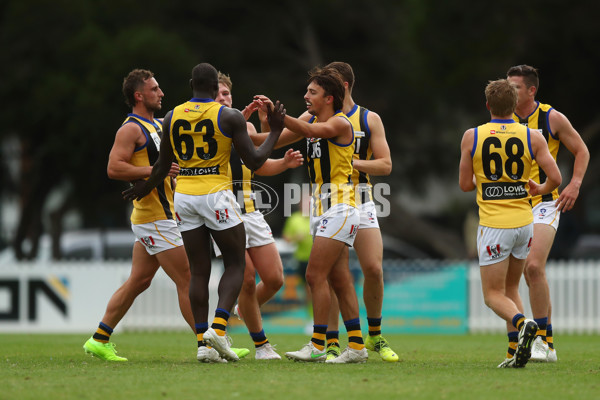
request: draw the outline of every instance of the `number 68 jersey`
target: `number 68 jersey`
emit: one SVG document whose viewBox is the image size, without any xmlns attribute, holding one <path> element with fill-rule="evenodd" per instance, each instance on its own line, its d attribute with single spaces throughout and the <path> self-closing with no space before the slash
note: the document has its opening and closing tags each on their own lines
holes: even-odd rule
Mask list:
<svg viewBox="0 0 600 400">
<path fill-rule="evenodd" d="M 173 109 L 170 124 L 170 138 L 174 153 L 180 168 L 180 172 L 177 178 L 176 192 L 192 195 L 202 195 L 231 189 L 231 180 L 228 175 L 229 163 L 232 145 L 232 139 L 220 130 L 219 122 L 220 112 L 224 106 L 211 99 L 192 98 L 191 100 L 178 106 Z"/>
<path fill-rule="evenodd" d="M 502 229 L 515 228 L 527 225 L 533 222 L 533 217 L 528 192 L 528 182 L 534 157 L 531 147 L 530 129 L 511 120 L 495 119 L 488 123 L 475 128 L 473 148 L 471 152 L 477 188 L 477 202 L 479 206 L 480 225 L 489 227 Z"/>
</svg>

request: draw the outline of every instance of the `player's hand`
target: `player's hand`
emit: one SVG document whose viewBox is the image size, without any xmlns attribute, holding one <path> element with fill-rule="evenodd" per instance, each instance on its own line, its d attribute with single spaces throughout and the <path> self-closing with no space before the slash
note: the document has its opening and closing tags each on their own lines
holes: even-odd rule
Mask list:
<svg viewBox="0 0 600 400">
<path fill-rule="evenodd" d="M 256 101 L 253 101 L 244 108 L 241 112 L 245 119 L 248 120 L 253 113 L 259 109 L 260 105 L 260 103 Z"/>
<path fill-rule="evenodd" d="M 301 152 L 297 150 L 292 149 L 288 149 L 285 154 L 284 157 L 284 162 L 288 169 L 289 168 L 294 168 L 298 167 L 302 165 L 304 160 Z"/>
<path fill-rule="evenodd" d="M 174 178 L 178 176 L 180 171 L 180 166 L 176 163 L 174 161 L 171 165 L 171 167 L 168 173 L 168 176 Z"/>
<path fill-rule="evenodd" d="M 529 180 L 529 193 L 531 196 L 535 196 L 540 195 L 540 191 L 539 190 L 541 186 L 541 185 L 534 181 L 530 179 Z"/>
<path fill-rule="evenodd" d="M 130 183 L 131 187 L 122 192 L 123 198 L 128 201 L 139 200 L 144 197 L 151 192 L 152 188 L 147 188 L 146 181 L 141 179 Z"/>
<path fill-rule="evenodd" d="M 557 210 L 562 212 L 571 210 L 574 206 L 576 200 L 579 194 L 579 188 L 574 183 L 569 183 L 562 191 L 559 196 L 555 204 L 557 208 Z"/>
<path fill-rule="evenodd" d="M 272 110 L 269 108 L 267 108 L 267 116 L 268 122 L 272 132 L 279 132 L 279 133 L 283 130 L 284 126 L 284 122 L 286 111 L 283 105 L 278 100 L 274 105 Z"/>
</svg>

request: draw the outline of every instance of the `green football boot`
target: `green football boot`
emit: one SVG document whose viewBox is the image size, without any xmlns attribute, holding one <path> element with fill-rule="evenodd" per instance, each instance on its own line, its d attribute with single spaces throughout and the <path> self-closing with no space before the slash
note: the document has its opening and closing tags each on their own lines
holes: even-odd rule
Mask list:
<svg viewBox="0 0 600 400">
<path fill-rule="evenodd" d="M 231 350 L 235 353 L 236 353 L 239 358 L 240 359 L 241 359 L 247 356 L 250 352 L 250 350 L 246 348 L 233 348 L 232 346 Z"/>
<path fill-rule="evenodd" d="M 83 346 L 85 353 L 90 354 L 99 358 L 106 361 L 114 361 L 121 362 L 128 361 L 128 358 L 121 357 L 116 355 L 115 344 L 111 342 L 106 343 L 102 343 L 90 338 Z"/>
<path fill-rule="evenodd" d="M 329 361 L 334 359 L 340 356 L 341 352 L 341 350 L 339 346 L 335 345 L 329 345 L 331 346 L 327 346 L 327 353 L 326 361 Z"/>
<path fill-rule="evenodd" d="M 398 355 L 391 349 L 388 343 L 384 337 L 380 335 L 374 336 L 367 335 L 364 341 L 365 346 L 368 350 L 378 352 L 380 355 L 382 360 L 388 362 L 397 362 L 399 359 Z"/>
</svg>

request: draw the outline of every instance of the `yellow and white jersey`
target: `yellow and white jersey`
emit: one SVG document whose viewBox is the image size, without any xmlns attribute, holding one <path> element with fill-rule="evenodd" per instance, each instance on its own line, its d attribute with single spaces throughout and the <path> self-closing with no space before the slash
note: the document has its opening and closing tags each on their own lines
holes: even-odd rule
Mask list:
<svg viewBox="0 0 600 400">
<path fill-rule="evenodd" d="M 347 204 L 355 208 L 355 195 L 352 177 L 353 170 L 352 163 L 354 151 L 354 138 L 350 144 L 339 144 L 330 139 L 314 138 L 307 138 L 307 159 L 309 174 L 312 186 L 313 202 L 313 215 L 319 216 L 336 204 Z M 350 121 L 341 111 L 330 118 L 343 118 L 351 125 Z M 310 122 L 316 123 L 316 119 L 312 118 Z"/>
<path fill-rule="evenodd" d="M 131 220 L 132 224 L 143 224 L 166 219 L 174 219 L 173 196 L 172 182 L 170 177 L 166 177 L 164 181 L 151 191 L 148 195 L 141 199 L 133 201 L 133 211 L 131 215 Z M 146 138 L 145 144 L 135 149 L 130 162 L 133 166 L 152 166 L 158 158 L 162 133 L 161 122 L 156 119 L 150 120 L 134 114 L 129 114 L 122 125 L 129 123 L 135 123 L 140 127 Z"/>
<path fill-rule="evenodd" d="M 229 163 L 232 141 L 231 137 L 221 131 L 219 123 L 220 116 L 224 106 L 211 99 L 192 98 L 191 100 L 174 108 L 169 124 L 171 133 L 170 137 L 175 157 L 181 169 L 177 179 L 176 192 L 191 195 L 202 195 L 224 190 L 231 190 L 231 179 L 228 175 Z"/>
<path fill-rule="evenodd" d="M 549 115 L 553 108 L 547 104 L 541 104 L 536 101 L 537 105 L 536 109 L 528 116 L 522 117 L 513 113 L 513 119 L 532 130 L 536 130 L 542 133 L 548 144 L 549 151 L 555 160 L 556 160 L 560 144 L 560 140 L 554 136 L 550 129 L 549 122 Z M 542 183 L 546 180 L 546 176 L 543 170 L 538 166 L 537 162 L 534 161 L 531 171 L 531 179 L 538 183 Z M 552 192 L 545 195 L 532 197 L 531 199 L 533 207 L 543 201 L 550 201 L 558 199 L 558 187 Z"/>
<path fill-rule="evenodd" d="M 490 122 L 475 128 L 473 148 L 471 153 L 476 180 L 477 194 L 477 201 L 479 208 L 480 225 L 495 228 L 516 228 L 527 225 L 533 222 L 531 206 L 528 200 L 528 181 L 533 160 L 533 153 L 531 147 L 530 130 L 512 120 L 494 119 Z"/>
<path fill-rule="evenodd" d="M 371 132 L 367 122 L 367 117 L 369 110 L 361 106 L 355 104 L 351 111 L 346 114 L 353 127 L 354 133 L 354 159 L 369 160 L 372 156 L 371 141 L 370 143 Z M 356 185 L 356 200 L 357 204 L 363 204 L 372 201 L 372 186 L 370 180 L 369 175 L 356 169 L 353 169 L 352 181 Z"/>
</svg>

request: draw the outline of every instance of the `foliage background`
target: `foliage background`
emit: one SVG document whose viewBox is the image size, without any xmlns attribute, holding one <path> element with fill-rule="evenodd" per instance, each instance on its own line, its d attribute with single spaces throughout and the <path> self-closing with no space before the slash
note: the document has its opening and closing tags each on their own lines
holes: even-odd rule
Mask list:
<svg viewBox="0 0 600 400">
<path fill-rule="evenodd" d="M 592 158 L 576 209 L 563 215 L 553 257 L 567 257 L 578 236 L 600 231 L 600 198 L 597 155 L 600 120 L 597 98 L 600 32 L 597 26 L 600 5 L 593 1 L 529 1 L 525 3 L 415 0 L 365 2 L 352 0 L 254 1 L 205 2 L 109 0 L 98 1 L 38 0 L 28 1 L 4 0 L 0 5 L 0 41 L 4 61 L 0 63 L 1 139 L 4 143 L 1 168 L 0 197 L 17 200 L 18 214 L 16 227 L 2 226 L 2 244 L 14 243 L 19 251 L 22 241 L 48 231 L 58 237 L 67 226 L 66 215 L 77 213 L 82 228 L 128 227 L 128 207 L 119 194 L 126 184 L 107 179 L 105 166 L 114 135 L 128 110 L 121 95 L 121 80 L 132 68 L 151 68 L 165 93 L 163 112 L 190 98 L 188 79 L 193 65 L 207 61 L 234 79 L 234 105 L 242 109 L 257 92 L 283 101 L 290 115 L 298 115 L 304 110 L 303 97 L 308 69 L 340 59 L 353 65 L 357 79 L 353 98 L 382 115 L 395 166 L 390 177 L 376 180 L 391 183 L 392 216 L 381 219 L 382 232 L 434 257 L 467 257 L 463 224 L 467 214 L 475 211 L 474 193 L 461 194 L 457 184 L 459 145 L 464 130 L 487 121 L 483 90 L 489 80 L 501 78 L 512 64 L 531 64 L 540 69 L 541 81 L 539 98 L 567 115 L 589 146 Z M 295 171 L 264 181 L 277 187 L 287 181 L 305 181 L 304 171 Z M 568 152 L 558 155 L 565 182 L 570 180 L 572 161 Z M 280 231 L 283 219 L 274 214 L 269 221 L 275 233 Z"/>
</svg>

